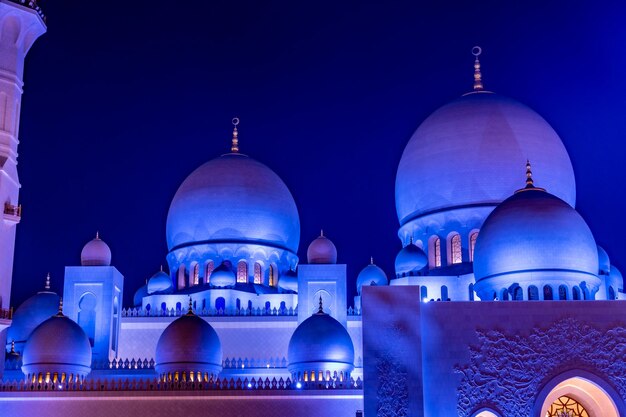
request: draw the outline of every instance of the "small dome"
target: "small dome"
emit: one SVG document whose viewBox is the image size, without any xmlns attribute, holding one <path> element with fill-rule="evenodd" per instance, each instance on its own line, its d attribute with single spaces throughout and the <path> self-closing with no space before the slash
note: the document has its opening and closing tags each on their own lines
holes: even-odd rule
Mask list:
<svg viewBox="0 0 626 417">
<path fill-rule="evenodd" d="M 92 350 L 88 337 L 80 326 L 69 318 L 65 316 L 60 312 L 41 323 L 32 333 L 24 348 L 22 364 L 22 372 L 27 375 L 53 374 L 57 372 L 60 378 L 64 373 L 66 377 L 85 377 L 91 370 Z"/>
<path fill-rule="evenodd" d="M 383 286 L 388 284 L 387 277 L 385 273 L 381 268 L 374 264 L 372 259 L 370 264 L 363 268 L 359 274 L 357 278 L 357 291 L 360 296 L 363 285 L 364 286 L 371 285 Z"/>
<path fill-rule="evenodd" d="M 148 285 L 146 284 L 142 286 L 135 292 L 133 299 L 133 304 L 135 307 L 139 307 L 142 305 L 143 299 L 144 297 L 148 295 Z"/>
<path fill-rule="evenodd" d="M 13 315 L 11 326 L 7 329 L 7 344 L 15 340 L 15 350 L 20 353 L 24 350 L 24 345 L 35 328 L 55 314 L 58 310 L 60 298 L 56 293 L 50 291 L 48 279 L 45 291 L 39 292 L 22 303 L 17 309 Z"/>
<path fill-rule="evenodd" d="M 220 340 L 216 332 L 210 324 L 193 313 L 191 309 L 188 313 L 172 322 L 164 331 L 158 340 L 155 358 L 157 373 L 161 375 L 178 372 L 197 372 L 217 376 L 222 368 L 222 349 Z"/>
<path fill-rule="evenodd" d="M 307 250 L 307 259 L 309 264 L 336 264 L 337 260 L 337 250 L 333 242 L 324 236 L 322 231 L 319 237 L 312 241 Z"/>
<path fill-rule="evenodd" d="M 488 217 L 484 223 L 475 245 L 474 271 L 476 282 L 475 289 L 482 300 L 491 299 L 502 288 L 507 288 L 514 284 L 531 284 L 541 286 L 550 281 L 567 282 L 572 286 L 581 285 L 584 281 L 589 293 L 593 294 L 599 285 L 598 270 L 598 252 L 594 238 L 589 228 L 581 216 L 566 202 L 542 189 L 527 186 L 500 204 Z"/>
<path fill-rule="evenodd" d="M 428 259 L 423 250 L 414 244 L 412 242 L 400 250 L 395 259 L 395 268 L 396 276 L 416 275 L 421 270 L 428 264 Z"/>
<path fill-rule="evenodd" d="M 210 276 L 210 284 L 217 287 L 223 287 L 234 286 L 236 283 L 236 277 L 231 267 L 224 262 L 222 262 L 218 267 L 214 269 Z"/>
<path fill-rule="evenodd" d="M 609 275 L 610 273 L 611 266 L 609 257 L 607 253 L 601 246 L 597 245 L 598 257 L 599 266 L 598 270 L 599 274 L 604 275 Z"/>
<path fill-rule="evenodd" d="M 290 270 L 285 273 L 279 276 L 278 287 L 286 291 L 298 292 L 298 280 L 297 273 L 294 271 Z"/>
<path fill-rule="evenodd" d="M 97 233 L 95 238 L 86 244 L 83 248 L 81 254 L 81 266 L 110 266 L 111 262 L 111 250 L 107 244 L 99 238 L 99 234 Z"/>
<path fill-rule="evenodd" d="M 161 269 L 150 278 L 147 285 L 147 290 L 149 294 L 160 293 L 167 293 L 173 291 L 173 285 L 171 277 L 165 272 Z"/>
<path fill-rule="evenodd" d="M 343 372 L 346 379 L 354 367 L 354 347 L 350 336 L 344 326 L 328 314 L 323 313 L 320 307 L 320 311 L 302 322 L 295 330 L 290 340 L 288 348 L 288 369 L 297 381 L 302 379 L 302 372 L 331 372 L 331 376 L 336 372 Z"/>
</svg>

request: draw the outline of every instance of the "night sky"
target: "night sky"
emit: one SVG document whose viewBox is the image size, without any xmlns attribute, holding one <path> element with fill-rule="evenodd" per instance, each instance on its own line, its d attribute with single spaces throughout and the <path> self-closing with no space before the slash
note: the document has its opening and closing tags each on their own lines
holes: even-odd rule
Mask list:
<svg viewBox="0 0 626 417">
<path fill-rule="evenodd" d="M 45 273 L 51 271 L 54 291 L 61 292 L 64 266 L 79 264 L 81 247 L 99 231 L 113 251 L 113 263 L 125 277 L 124 305 L 130 305 L 134 291 L 166 261 L 165 221 L 171 199 L 183 179 L 204 162 L 229 150 L 232 116 L 240 117 L 240 150 L 269 166 L 285 181 L 297 202 L 301 223 L 300 259 L 306 263 L 306 248 L 322 227 L 338 248 L 339 262 L 348 264 L 349 305 L 353 297 L 355 277 L 371 256 L 391 277 L 395 255 L 400 248 L 394 201 L 395 174 L 402 151 L 415 129 L 433 110 L 472 89 L 472 46 L 480 45 L 485 88 L 524 102 L 547 119 L 560 135 L 572 159 L 577 181 L 577 207 L 614 263 L 626 273 L 625 171 L 626 155 L 626 3 L 597 3 L 587 8 L 576 2 L 405 2 L 358 2 L 114 1 L 40 1 L 47 16 L 48 32 L 35 43 L 27 58 L 19 146 L 20 201 L 24 213 L 17 234 L 12 300 L 13 307 L 43 287 Z"/>
</svg>

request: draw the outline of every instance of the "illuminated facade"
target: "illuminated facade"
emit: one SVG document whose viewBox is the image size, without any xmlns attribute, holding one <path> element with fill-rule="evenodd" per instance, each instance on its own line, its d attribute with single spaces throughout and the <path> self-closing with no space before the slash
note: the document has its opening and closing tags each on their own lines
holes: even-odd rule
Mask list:
<svg viewBox="0 0 626 417">
<path fill-rule="evenodd" d="M 166 222 L 167 268 L 160 267 L 135 293 L 133 300 L 123 300 L 124 276 L 114 265 L 110 248 L 99 235 L 84 245 L 78 266 L 66 266 L 62 295 L 50 291 L 50 282 L 1 322 L 6 349 L 0 389 L 0 415 L 90 415 L 98 417 L 134 413 L 155 416 L 182 414 L 195 417 L 217 409 L 222 416 L 249 415 L 355 416 L 360 409 L 368 416 L 518 417 L 626 415 L 625 302 L 622 277 L 574 207 L 576 187 L 571 161 L 558 135 L 541 116 L 518 102 L 484 90 L 477 51 L 474 90 L 434 112 L 420 126 L 407 145 L 397 170 L 396 201 L 402 247 L 389 275 L 372 261 L 358 273 L 354 303 L 348 304 L 346 265 L 337 263 L 338 249 L 323 232 L 308 245 L 306 263 L 297 258 L 301 220 L 290 190 L 270 168 L 242 152 L 236 118 L 230 151 L 203 164 L 187 177 L 173 197 Z M 46 30 L 36 5 L 0 0 L 0 55 L 10 91 L 2 93 L 18 109 L 23 58 L 31 43 Z M 19 217 L 17 195 L 17 115 L 5 110 L 14 123 L 7 128 L 7 174 L 0 182 L 0 195 L 6 195 L 5 220 Z M 15 223 L 5 222 L 0 237 L 6 240 L 0 270 L 2 309 L 8 307 Z"/>
</svg>

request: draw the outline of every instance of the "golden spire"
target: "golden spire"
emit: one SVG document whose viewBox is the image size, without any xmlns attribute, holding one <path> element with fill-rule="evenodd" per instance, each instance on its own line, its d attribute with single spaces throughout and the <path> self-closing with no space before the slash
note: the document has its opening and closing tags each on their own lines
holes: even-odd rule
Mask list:
<svg viewBox="0 0 626 417">
<path fill-rule="evenodd" d="M 482 91 L 483 87 L 481 69 L 480 62 L 478 57 L 481 55 L 482 51 L 481 47 L 476 46 L 472 48 L 472 53 L 475 57 L 474 66 L 474 86 L 473 84 L 474 91 Z"/>
<path fill-rule="evenodd" d="M 236 117 L 232 119 L 232 123 L 234 126 L 232 139 L 231 150 L 232 153 L 239 153 L 238 134 L 237 126 L 239 123 L 239 118 Z"/>
<path fill-rule="evenodd" d="M 526 183 L 525 187 L 516 191 L 516 193 L 528 190 L 534 190 L 545 191 L 545 189 L 541 188 L 535 186 L 534 183 L 530 161 L 527 158 L 526 165 Z"/>
<path fill-rule="evenodd" d="M 99 240 L 100 239 L 99 236 L 99 231 L 97 231 L 96 234 L 96 239 Z"/>
<path fill-rule="evenodd" d="M 530 163 L 528 159 L 527 158 L 526 165 L 526 188 L 534 188 L 534 182 L 532 176 L 531 164 Z"/>
<path fill-rule="evenodd" d="M 15 349 L 15 342 L 13 339 L 11 342 L 11 347 L 10 354 L 14 355 L 16 354 Z"/>
<path fill-rule="evenodd" d="M 320 235 L 320 237 L 324 237 L 324 233 L 322 228 L 321 230 Z"/>
<path fill-rule="evenodd" d="M 63 298 L 61 297 L 59 301 L 59 305 L 57 315 L 56 313 L 56 317 L 62 317 L 64 316 L 63 311 Z"/>
<path fill-rule="evenodd" d="M 374 263 L 373 256 L 371 256 L 370 259 L 370 264 L 373 265 Z"/>
<path fill-rule="evenodd" d="M 324 314 L 323 307 L 322 299 L 321 294 L 319 298 L 319 303 L 318 314 Z"/>
<path fill-rule="evenodd" d="M 193 308 L 192 299 L 190 296 L 189 299 L 188 310 L 187 315 L 194 315 Z"/>
<path fill-rule="evenodd" d="M 45 286 L 45 290 L 50 290 L 50 273 L 48 273 L 46 277 Z"/>
</svg>

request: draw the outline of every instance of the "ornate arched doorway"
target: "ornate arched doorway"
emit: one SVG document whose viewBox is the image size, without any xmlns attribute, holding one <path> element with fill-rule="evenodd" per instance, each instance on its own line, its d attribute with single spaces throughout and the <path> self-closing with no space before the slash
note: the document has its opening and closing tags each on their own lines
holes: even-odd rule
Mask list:
<svg viewBox="0 0 626 417">
<path fill-rule="evenodd" d="M 541 409 L 540 417 L 619 417 L 620 415 L 614 402 L 604 389 L 597 384 L 587 379 L 580 377 L 573 377 L 564 380 L 554 387 L 547 395 L 543 401 Z"/>
</svg>

